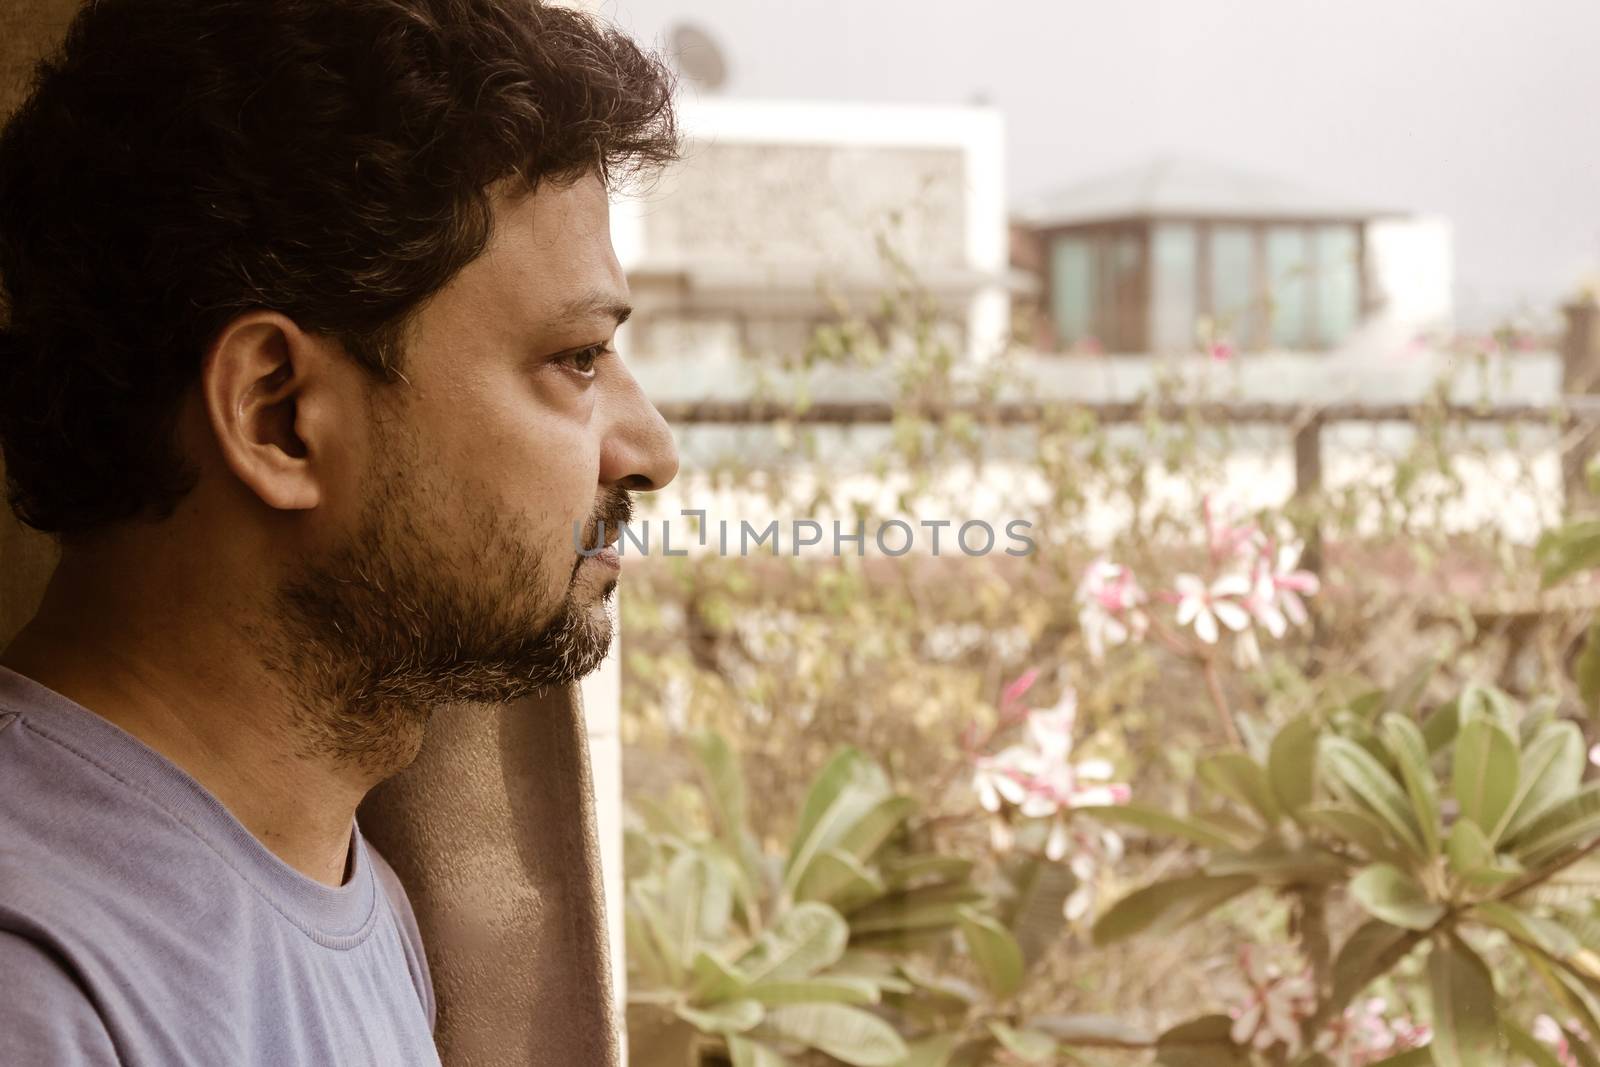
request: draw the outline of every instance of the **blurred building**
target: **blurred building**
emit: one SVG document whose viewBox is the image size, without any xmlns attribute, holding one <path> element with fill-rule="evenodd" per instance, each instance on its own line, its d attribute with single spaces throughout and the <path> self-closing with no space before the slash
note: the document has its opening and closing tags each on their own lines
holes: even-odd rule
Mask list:
<svg viewBox="0 0 1600 1067">
<path fill-rule="evenodd" d="M 1188 160 L 1163 159 L 1068 187 L 1020 207 L 1012 227 L 1012 263 L 1035 280 L 1033 300 L 1018 307 L 1025 336 L 1038 349 L 1173 354 L 1221 343 L 1242 351 L 1327 351 L 1342 348 L 1364 334 L 1439 331 L 1451 327 L 1452 254 L 1448 224 L 1399 210 L 1321 195 L 1285 181 Z"/>
<path fill-rule="evenodd" d="M 819 324 L 838 319 L 838 301 L 866 314 L 893 280 L 893 259 L 902 259 L 955 325 L 957 345 L 977 357 L 1006 343 L 1009 327 L 1007 212 L 1004 187 L 1002 119 L 994 108 L 750 101 L 716 98 L 683 101 L 680 114 L 687 147 L 685 158 L 648 189 L 615 206 L 613 240 L 629 277 L 635 311 L 626 341 L 644 376 L 668 395 L 718 396 L 746 374 L 743 355 L 798 354 Z"/>
</svg>

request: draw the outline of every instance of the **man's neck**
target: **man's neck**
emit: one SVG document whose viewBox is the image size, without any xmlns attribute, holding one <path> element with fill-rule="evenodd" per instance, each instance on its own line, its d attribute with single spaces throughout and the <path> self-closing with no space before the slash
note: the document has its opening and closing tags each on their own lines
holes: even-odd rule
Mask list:
<svg viewBox="0 0 1600 1067">
<path fill-rule="evenodd" d="M 393 770 L 346 764 L 319 749 L 312 736 L 317 711 L 303 707 L 268 671 L 240 618 L 250 615 L 240 604 L 231 611 L 216 602 L 217 591 L 174 587 L 184 581 L 136 581 L 103 573 L 103 561 L 69 555 L 53 579 L 40 612 L 0 655 L 0 663 L 46 686 L 107 719 L 177 765 L 219 799 L 242 825 L 287 864 L 316 881 L 339 886 L 345 877 L 353 816 L 366 791 Z"/>
</svg>

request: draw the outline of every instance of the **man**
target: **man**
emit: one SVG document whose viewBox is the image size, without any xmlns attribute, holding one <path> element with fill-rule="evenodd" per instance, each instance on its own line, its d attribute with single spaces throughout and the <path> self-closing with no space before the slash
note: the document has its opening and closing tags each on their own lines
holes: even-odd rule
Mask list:
<svg viewBox="0 0 1600 1067">
<path fill-rule="evenodd" d="M 56 535 L 64 551 L 39 613 L 0 656 L 0 1064 L 182 1067 L 436 1064 L 427 965 L 403 890 L 353 822 L 362 795 L 412 760 L 439 704 L 508 702 L 592 671 L 608 649 L 615 553 L 580 554 L 573 533 L 626 519 L 630 492 L 659 489 L 677 472 L 672 436 L 612 348 L 628 292 L 608 237 L 608 193 L 621 179 L 667 162 L 677 150 L 669 80 L 656 60 L 584 15 L 526 0 L 99 0 L 85 7 L 0 139 L 0 435 L 11 503 L 22 520 Z"/>
</svg>

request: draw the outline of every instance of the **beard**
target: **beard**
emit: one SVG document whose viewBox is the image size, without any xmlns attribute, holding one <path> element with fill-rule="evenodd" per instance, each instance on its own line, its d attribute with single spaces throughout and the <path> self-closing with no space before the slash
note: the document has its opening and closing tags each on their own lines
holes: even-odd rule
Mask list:
<svg viewBox="0 0 1600 1067">
<path fill-rule="evenodd" d="M 413 760 L 433 708 L 455 704 L 506 704 L 576 680 L 598 668 L 609 648 L 614 625 L 611 612 L 615 578 L 597 596 L 577 597 L 578 558 L 559 595 L 551 596 L 550 570 L 570 571 L 564 556 L 550 561 L 532 551 L 513 517 L 457 494 L 428 489 L 417 473 L 425 468 L 394 459 L 408 450 L 384 450 L 386 467 L 368 482 L 374 487 L 354 530 L 329 552 L 306 562 L 280 585 L 277 597 L 278 640 L 268 642 L 267 666 L 292 689 L 298 728 L 312 754 L 387 774 Z M 598 500 L 589 528 L 619 529 L 632 513 L 629 493 L 610 489 Z"/>
</svg>

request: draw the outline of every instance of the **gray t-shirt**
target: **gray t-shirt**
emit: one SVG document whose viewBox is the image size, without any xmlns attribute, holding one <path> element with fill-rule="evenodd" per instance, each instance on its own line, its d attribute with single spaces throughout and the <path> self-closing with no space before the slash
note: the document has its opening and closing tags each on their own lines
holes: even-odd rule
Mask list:
<svg viewBox="0 0 1600 1067">
<path fill-rule="evenodd" d="M 116 726 L 20 674 L 0 667 L 0 1065 L 59 1067 L 407 1067 L 440 1063 L 431 1036 L 435 1002 L 411 906 L 393 872 L 352 827 L 352 863 L 345 884 L 335 889 L 307 878 L 274 856 L 193 778 Z"/>
</svg>

